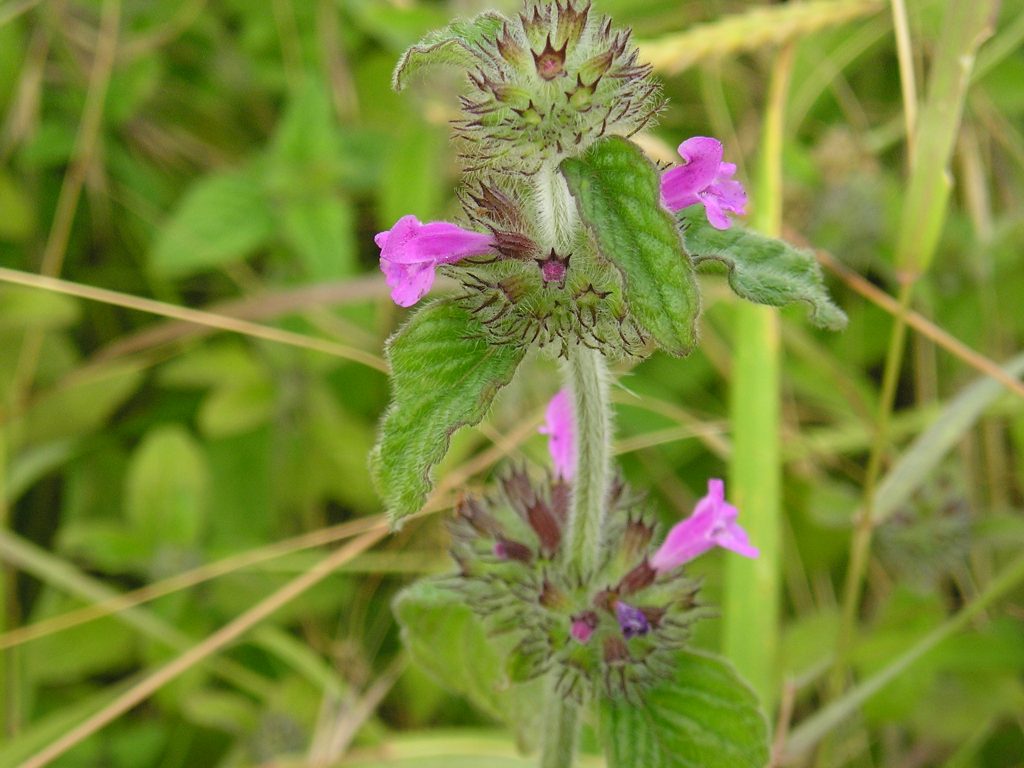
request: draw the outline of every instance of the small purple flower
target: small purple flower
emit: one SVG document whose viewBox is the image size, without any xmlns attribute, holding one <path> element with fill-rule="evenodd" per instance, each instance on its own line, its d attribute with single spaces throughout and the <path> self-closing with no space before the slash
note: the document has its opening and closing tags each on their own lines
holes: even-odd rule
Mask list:
<svg viewBox="0 0 1024 768">
<path fill-rule="evenodd" d="M 659 572 L 669 571 L 697 557 L 715 546 L 721 546 L 744 556 L 753 558 L 759 555 L 758 549 L 750 544 L 747 534 L 737 523 L 738 510 L 724 500 L 724 482 L 720 479 L 709 479 L 708 492 L 697 504 L 692 515 L 674 526 L 650 561 L 650 565 Z"/>
<path fill-rule="evenodd" d="M 726 215 L 726 211 L 744 216 L 747 197 L 742 184 L 732 178 L 736 171 L 736 164 L 723 162 L 723 144 L 716 139 L 708 137 L 693 137 L 680 144 L 677 150 L 686 163 L 664 172 L 661 177 L 661 204 L 673 213 L 698 203 L 704 205 L 707 217 L 712 226 L 721 230 L 728 229 L 732 222 Z"/>
<path fill-rule="evenodd" d="M 552 398 L 546 409 L 546 424 L 539 429 L 539 433 L 549 435 L 549 451 L 553 460 L 556 476 L 569 481 L 574 477 L 577 462 L 572 407 L 567 390 L 562 389 Z"/>
<path fill-rule="evenodd" d="M 454 263 L 469 256 L 486 253 L 493 245 L 492 236 L 465 230 L 449 222 L 434 222 L 423 224 L 413 215 L 405 215 L 389 230 L 375 235 L 375 242 L 381 250 L 380 266 L 388 285 L 392 288 L 391 295 L 395 303 L 403 307 L 412 306 L 424 296 L 433 284 L 436 265 Z"/>
<path fill-rule="evenodd" d="M 628 639 L 637 636 L 646 634 L 650 629 L 649 621 L 643 611 L 622 601 L 618 601 L 615 606 L 615 610 L 617 619 L 624 636 Z"/>
</svg>

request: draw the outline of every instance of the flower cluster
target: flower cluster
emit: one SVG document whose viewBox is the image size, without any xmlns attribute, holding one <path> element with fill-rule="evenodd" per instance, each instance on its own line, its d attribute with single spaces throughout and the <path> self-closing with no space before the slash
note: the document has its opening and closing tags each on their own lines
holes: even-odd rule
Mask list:
<svg viewBox="0 0 1024 768">
<path fill-rule="evenodd" d="M 597 140 L 611 135 L 629 136 L 650 125 L 663 104 L 659 87 L 631 44 L 629 30 L 614 30 L 609 18 L 593 13 L 589 1 L 573 0 L 545 3 L 529 0 L 521 13 L 511 19 L 485 14 L 495 24 L 465 51 L 475 59 L 468 73 L 468 94 L 461 99 L 462 117 L 453 123 L 464 165 L 463 222 L 421 222 L 409 214 L 377 237 L 381 265 L 396 304 L 411 307 L 427 293 L 439 269 L 461 283 L 460 300 L 480 322 L 482 334 L 493 344 L 551 346 L 563 357 L 571 344 L 584 344 L 612 357 L 649 355 L 650 339 L 633 317 L 624 296 L 622 275 L 581 226 L 556 239 L 546 223 L 544 195 L 538 192 L 545 184 L 565 185 L 557 173 L 560 161 L 583 155 Z M 685 164 L 663 172 L 660 203 L 671 213 L 700 203 L 713 226 L 724 229 L 731 224 L 727 214 L 743 214 L 746 200 L 733 164 L 724 162 L 721 142 L 699 136 L 683 142 L 679 151 Z"/>
<path fill-rule="evenodd" d="M 483 233 L 466 230 L 447 222 L 420 223 L 415 216 L 406 215 L 388 231 L 379 233 L 374 240 L 381 249 L 380 264 L 396 303 L 405 307 L 413 305 L 426 294 L 433 282 L 435 269 L 439 266 L 458 262 L 468 257 L 497 252 L 499 257 L 515 258 L 514 244 L 506 242 L 506 248 L 499 249 L 497 240 L 503 232 Z M 744 216 L 747 199 L 743 185 L 731 177 L 736 173 L 736 164 L 723 162 L 723 145 L 715 138 L 693 137 L 680 144 L 678 151 L 686 164 L 664 171 L 661 180 L 661 202 L 666 209 L 674 213 L 696 204 L 702 205 L 712 226 L 719 229 L 728 229 L 732 223 L 725 212 Z M 569 259 L 559 257 L 553 251 L 548 257 L 537 259 L 544 283 L 564 283 Z M 532 242 L 527 241 L 524 248 L 529 251 Z"/>
<path fill-rule="evenodd" d="M 562 694 L 578 698 L 597 685 L 609 695 L 631 695 L 669 672 L 673 651 L 686 645 L 692 623 L 705 614 L 697 600 L 699 584 L 685 575 L 684 565 L 717 545 L 751 558 L 759 554 L 737 522 L 737 509 L 725 501 L 723 481 L 713 478 L 691 516 L 675 525 L 655 548 L 655 526 L 643 502 L 620 480 L 613 484 L 607 500 L 606 556 L 596 576 L 584 582 L 566 560 L 564 538 L 571 499 L 575 436 L 568 398 L 563 391 L 552 400 L 542 432 L 548 435 L 555 475 L 534 480 L 523 467 L 512 468 L 500 480 L 498 492 L 486 497 L 467 495 L 460 500 L 452 526 L 452 554 L 460 570 L 444 582 L 462 595 L 495 632 L 513 632 L 520 638 L 507 666 L 511 680 L 520 682 L 554 670 Z"/>
</svg>

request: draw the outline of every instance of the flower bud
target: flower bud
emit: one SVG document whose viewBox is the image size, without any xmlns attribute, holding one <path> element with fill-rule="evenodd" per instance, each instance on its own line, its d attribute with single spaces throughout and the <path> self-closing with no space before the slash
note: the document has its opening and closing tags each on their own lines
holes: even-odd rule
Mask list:
<svg viewBox="0 0 1024 768">
<path fill-rule="evenodd" d="M 534 52 L 534 62 L 537 74 L 543 81 L 550 81 L 565 75 L 566 47 L 568 43 L 564 43 L 560 48 L 554 48 L 550 36 L 546 38 L 544 48 L 539 52 Z"/>
<path fill-rule="evenodd" d="M 578 642 L 583 644 L 587 643 L 598 625 L 598 615 L 592 611 L 586 611 L 573 617 L 570 632 L 573 638 Z"/>
<path fill-rule="evenodd" d="M 610 49 L 604 51 L 588 60 L 579 67 L 578 78 L 579 85 L 589 87 L 595 86 L 602 77 L 607 73 L 616 57 L 616 51 Z"/>
<path fill-rule="evenodd" d="M 651 567 L 645 558 L 641 563 L 630 571 L 622 580 L 619 584 L 616 590 L 619 594 L 626 595 L 630 595 L 640 591 L 653 584 L 657 576 L 657 572 Z"/>
<path fill-rule="evenodd" d="M 531 549 L 520 542 L 509 539 L 503 537 L 499 537 L 493 547 L 493 553 L 499 560 L 513 560 L 528 564 L 532 562 L 533 558 L 533 553 Z"/>
</svg>

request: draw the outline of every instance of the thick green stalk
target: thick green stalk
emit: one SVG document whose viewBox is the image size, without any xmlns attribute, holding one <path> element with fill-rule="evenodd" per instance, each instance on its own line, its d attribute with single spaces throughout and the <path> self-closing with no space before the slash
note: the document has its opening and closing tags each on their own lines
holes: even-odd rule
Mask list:
<svg viewBox="0 0 1024 768">
<path fill-rule="evenodd" d="M 573 486 L 573 499 L 567 534 L 567 548 L 571 559 L 585 580 L 595 569 L 599 559 L 605 522 L 605 508 L 611 475 L 611 442 L 612 434 L 607 365 L 601 352 L 580 345 L 571 346 L 565 370 L 574 408 L 574 422 L 576 429 L 577 465 Z"/>
<path fill-rule="evenodd" d="M 733 443 L 729 495 L 741 512 L 741 522 L 760 551 L 758 559 L 727 558 L 723 614 L 723 650 L 769 707 L 776 697 L 781 558 L 781 449 L 779 440 L 780 422 L 780 334 L 777 310 L 743 303 L 737 309 L 731 412 Z M 776 236 L 781 228 L 782 172 L 781 163 L 785 101 L 792 67 L 793 49 L 790 45 L 781 50 L 772 73 L 754 201 L 753 226 L 766 234 Z"/>
<path fill-rule="evenodd" d="M 543 751 L 541 757 L 540 768 L 570 768 L 574 763 L 579 726 L 579 705 L 572 701 L 566 701 L 554 689 L 553 680 L 547 697 L 544 721 L 544 730 Z"/>
<path fill-rule="evenodd" d="M 577 465 L 572 506 L 565 538 L 570 561 L 584 577 L 594 569 L 598 561 L 604 524 L 604 505 L 610 480 L 611 424 L 607 365 L 600 352 L 578 345 L 570 346 L 564 370 L 567 387 L 571 393 L 576 431 Z M 534 192 L 539 216 L 540 244 L 544 251 L 567 252 L 576 234 L 579 223 L 576 205 L 563 178 L 555 166 L 545 166 L 534 178 Z M 570 768 L 574 763 L 579 724 L 579 705 L 562 697 L 550 679 L 545 705 L 545 727 L 540 766 L 544 768 Z"/>
</svg>

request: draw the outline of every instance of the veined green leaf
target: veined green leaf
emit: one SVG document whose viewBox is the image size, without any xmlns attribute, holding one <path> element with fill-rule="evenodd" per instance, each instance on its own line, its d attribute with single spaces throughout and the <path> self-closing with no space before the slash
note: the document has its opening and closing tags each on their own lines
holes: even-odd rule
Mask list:
<svg viewBox="0 0 1024 768">
<path fill-rule="evenodd" d="M 419 43 L 408 49 L 402 56 L 393 73 L 393 86 L 396 91 L 401 91 L 405 86 L 407 78 L 425 67 L 438 64 L 465 67 L 475 63 L 479 56 L 472 47 L 497 34 L 507 19 L 497 13 L 489 11 L 482 13 L 470 20 L 456 20 L 443 29 L 435 31 L 428 35 Z"/>
<path fill-rule="evenodd" d="M 797 302 L 806 302 L 810 308 L 812 322 L 823 328 L 840 331 L 847 324 L 846 316 L 832 301 L 824 284 L 819 265 L 810 251 L 798 249 L 781 240 L 756 233 L 735 225 L 726 230 L 715 229 L 706 220 L 703 210 L 694 207 L 682 213 L 684 243 L 695 264 L 700 265 L 710 261 L 719 261 L 727 267 L 729 284 L 737 295 L 754 303 L 781 306 Z"/>
<path fill-rule="evenodd" d="M 512 684 L 506 677 L 504 659 L 515 638 L 493 638 L 460 595 L 430 580 L 420 580 L 400 593 L 394 602 L 394 612 L 402 628 L 403 640 L 413 660 L 446 688 L 465 697 L 491 717 L 506 722 L 518 730 L 520 738 L 530 743 L 536 740 L 544 682 L 539 679 L 523 684 Z"/>
<path fill-rule="evenodd" d="M 670 215 L 660 206 L 659 172 L 638 147 L 624 138 L 612 136 L 599 141 L 582 157 L 565 159 L 561 165 L 561 170 L 576 201 L 581 216 L 592 232 L 602 255 L 617 266 L 623 275 L 626 299 L 634 319 L 667 351 L 677 356 L 688 354 L 696 342 L 696 321 L 700 307 L 699 293 L 691 264 L 685 256 L 678 231 Z"/>
<path fill-rule="evenodd" d="M 378 487 L 386 502 L 392 524 L 419 510 L 432 485 L 431 471 L 447 452 L 451 435 L 461 427 L 478 423 L 501 387 L 509 382 L 525 353 L 525 348 L 489 345 L 478 331 L 477 322 L 468 311 L 451 301 L 441 301 L 420 310 L 388 343 L 387 355 L 392 371 L 392 403 L 382 423 L 379 439 L 371 458 L 371 465 Z"/>
<path fill-rule="evenodd" d="M 754 694 L 726 661 L 708 654 L 686 651 L 677 656 L 675 678 L 645 692 L 641 705 L 626 699 L 603 699 L 600 703 L 600 726 L 609 768 L 762 768 L 768 760 L 768 734 L 767 723 Z"/>
</svg>

